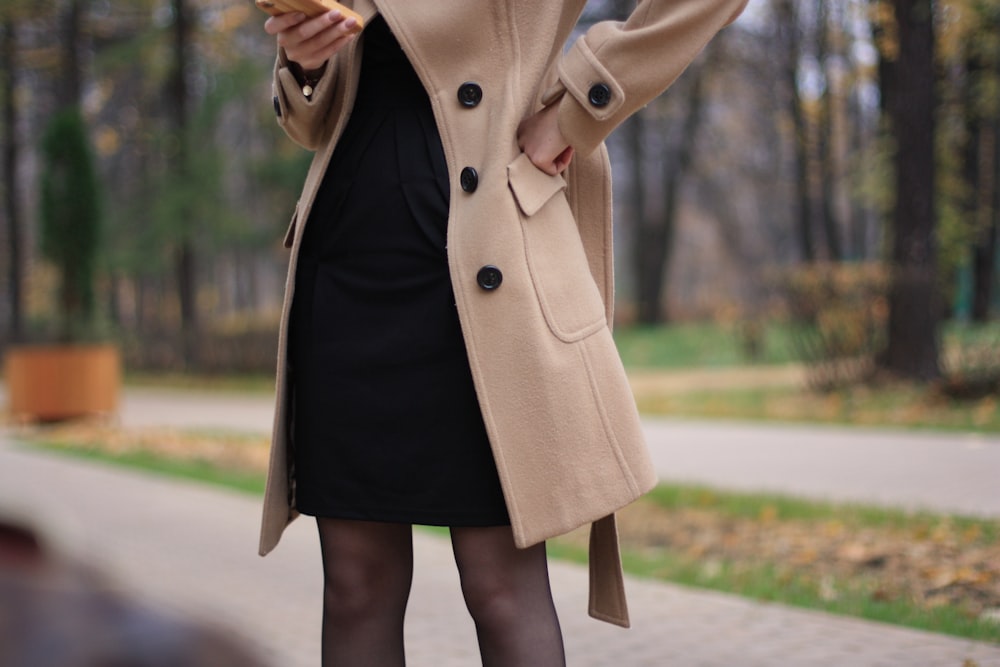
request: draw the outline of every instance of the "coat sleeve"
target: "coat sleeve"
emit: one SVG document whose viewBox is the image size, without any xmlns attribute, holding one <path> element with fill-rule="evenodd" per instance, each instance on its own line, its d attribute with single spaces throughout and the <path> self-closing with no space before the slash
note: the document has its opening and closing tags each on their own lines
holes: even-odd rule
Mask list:
<svg viewBox="0 0 1000 667">
<path fill-rule="evenodd" d="M 310 96 L 305 96 L 302 83 L 298 81 L 283 49 L 279 48 L 274 70 L 273 89 L 275 111 L 279 125 L 292 140 L 309 150 L 316 150 L 325 135 L 327 120 L 334 116 L 331 108 L 334 101 L 338 68 L 335 61 L 337 57 L 330 61 Z"/>
<path fill-rule="evenodd" d="M 641 0 L 626 22 L 605 21 L 595 24 L 573 44 L 558 65 L 559 82 L 545 93 L 542 104 L 559 103 L 559 124 L 562 134 L 579 153 L 588 155 L 625 119 L 667 89 L 719 30 L 735 20 L 746 6 L 748 0 Z"/>
</svg>

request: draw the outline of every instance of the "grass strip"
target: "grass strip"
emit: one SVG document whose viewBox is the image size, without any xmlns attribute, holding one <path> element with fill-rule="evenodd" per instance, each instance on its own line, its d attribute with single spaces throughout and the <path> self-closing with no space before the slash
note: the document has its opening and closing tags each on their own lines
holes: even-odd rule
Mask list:
<svg viewBox="0 0 1000 667">
<path fill-rule="evenodd" d="M 257 471 L 236 470 L 220 466 L 210 460 L 183 460 L 139 451 L 112 453 L 104 451 L 97 447 L 88 446 L 74 447 L 61 443 L 43 441 L 31 441 L 30 446 L 46 451 L 69 455 L 80 459 L 140 470 L 169 477 L 185 479 L 230 489 L 253 495 L 263 495 L 267 475 Z"/>
<path fill-rule="evenodd" d="M 836 599 L 824 599 L 823 590 L 833 585 L 829 580 L 818 581 L 806 576 L 797 576 L 781 570 L 772 564 L 745 566 L 724 562 L 712 562 L 708 565 L 665 551 L 655 554 L 643 553 L 622 547 L 622 565 L 626 573 L 634 577 L 663 581 L 682 586 L 705 589 L 736 595 L 761 602 L 770 602 L 884 623 L 991 643 L 1000 643 L 1000 626 L 993 622 L 981 620 L 962 609 L 948 606 L 925 608 L 906 600 L 881 600 L 872 597 L 868 588 L 858 585 L 839 590 Z M 577 544 L 569 544 L 558 538 L 550 542 L 548 551 L 552 558 L 587 564 L 587 549 Z"/>
<path fill-rule="evenodd" d="M 830 600 L 823 591 L 829 583 L 785 572 L 771 564 L 749 566 L 725 562 L 700 563 L 666 551 L 653 554 L 639 552 L 622 546 L 623 569 L 632 576 L 663 581 L 696 589 L 707 589 L 741 596 L 763 602 L 770 602 L 885 623 L 992 643 L 1000 643 L 1000 626 L 993 622 L 981 620 L 959 608 L 948 606 L 925 608 L 903 599 L 880 600 L 862 586 L 838 591 L 836 598 Z M 551 557 L 586 564 L 587 549 L 578 544 L 567 543 L 558 538 L 550 542 L 548 550 Z"/>
<path fill-rule="evenodd" d="M 925 511 L 914 512 L 854 503 L 835 503 L 796 498 L 779 494 L 724 491 L 701 485 L 687 484 L 661 484 L 644 497 L 644 502 L 651 502 L 666 510 L 692 508 L 699 508 L 735 518 L 755 519 L 765 522 L 796 520 L 818 522 L 836 521 L 854 528 L 893 528 L 907 531 L 917 536 L 930 534 L 937 526 L 946 523 L 961 532 L 972 533 L 986 542 L 1000 541 L 1000 522 L 972 517 L 938 514 Z"/>
<path fill-rule="evenodd" d="M 992 395 L 965 401 L 949 399 L 926 387 L 901 385 L 875 387 L 857 386 L 829 392 L 807 391 L 800 387 L 766 387 L 705 390 L 694 389 L 686 392 L 637 392 L 636 400 L 642 414 L 714 420 L 723 419 L 796 423 L 823 423 L 840 425 L 989 433 L 1000 433 L 1000 397 Z"/>
<path fill-rule="evenodd" d="M 176 372 L 172 373 L 153 373 L 129 372 L 124 378 L 125 385 L 129 387 L 174 390 L 187 390 L 260 394 L 272 394 L 275 388 L 275 379 L 273 374 L 261 373 L 197 374 Z"/>
<path fill-rule="evenodd" d="M 800 360 L 792 343 L 794 328 L 778 323 L 768 323 L 756 331 L 753 344 L 747 338 L 745 329 L 734 323 L 728 326 L 710 322 L 692 322 L 660 326 L 616 327 L 614 333 L 616 345 L 626 366 L 665 369 L 716 368 L 753 364 L 783 364 Z"/>
</svg>

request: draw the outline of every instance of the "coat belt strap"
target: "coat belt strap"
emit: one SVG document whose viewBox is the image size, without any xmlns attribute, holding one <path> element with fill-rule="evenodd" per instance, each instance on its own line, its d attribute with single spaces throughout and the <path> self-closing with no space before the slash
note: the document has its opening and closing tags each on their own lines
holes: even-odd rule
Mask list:
<svg viewBox="0 0 1000 667">
<path fill-rule="evenodd" d="M 611 514 L 591 524 L 589 548 L 589 572 L 590 578 L 589 615 L 596 619 L 627 628 L 630 624 L 624 585 L 624 581 L 615 514 Z"/>
</svg>

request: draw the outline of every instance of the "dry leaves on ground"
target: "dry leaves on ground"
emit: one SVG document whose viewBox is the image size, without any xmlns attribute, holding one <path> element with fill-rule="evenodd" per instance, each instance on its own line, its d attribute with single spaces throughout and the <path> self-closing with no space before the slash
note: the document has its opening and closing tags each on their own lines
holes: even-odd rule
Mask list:
<svg viewBox="0 0 1000 667">
<path fill-rule="evenodd" d="M 171 460 L 190 462 L 204 462 L 231 470 L 263 473 L 268 465 L 269 437 L 220 431 L 186 431 L 164 428 L 122 429 L 100 421 L 41 427 L 27 427 L 19 434 L 27 439 L 73 449 L 98 451 L 112 456 L 142 453 Z"/>
<path fill-rule="evenodd" d="M 668 551 L 679 563 L 696 567 L 702 577 L 713 579 L 725 566 L 732 572 L 751 572 L 763 566 L 772 567 L 779 581 L 811 583 L 819 597 L 832 600 L 848 592 L 860 592 L 876 601 L 906 600 L 922 608 L 948 604 L 974 617 L 991 617 L 1000 607 L 1000 540 L 984 535 L 978 526 L 971 527 L 944 517 L 932 523 L 917 520 L 905 526 L 860 526 L 837 518 L 818 521 L 781 519 L 765 509 L 758 517 L 742 518 L 703 508 L 664 508 L 649 500 L 641 500 L 618 514 L 623 548 L 649 558 Z M 582 540 L 586 535 L 573 535 L 572 540 Z"/>
</svg>

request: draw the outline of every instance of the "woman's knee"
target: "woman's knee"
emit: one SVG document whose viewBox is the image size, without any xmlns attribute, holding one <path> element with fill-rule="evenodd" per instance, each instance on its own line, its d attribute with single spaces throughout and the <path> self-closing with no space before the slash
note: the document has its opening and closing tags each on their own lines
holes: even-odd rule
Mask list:
<svg viewBox="0 0 1000 667">
<path fill-rule="evenodd" d="M 411 571 L 402 563 L 380 561 L 367 563 L 342 563 L 328 567 L 324 579 L 324 606 L 329 613 L 347 620 L 364 618 L 392 609 L 405 608 L 410 589 Z"/>
<path fill-rule="evenodd" d="M 546 560 L 543 546 L 537 546 L 525 551 L 517 551 L 515 555 L 491 559 L 474 560 L 472 565 L 466 559 L 460 566 L 462 591 L 469 611 L 479 625 L 502 626 L 514 621 L 528 609 L 536 608 L 541 601 L 551 601 Z"/>
<path fill-rule="evenodd" d="M 502 622 L 519 614 L 525 605 L 529 605 L 540 596 L 550 599 L 547 568 L 544 543 L 524 549 L 516 549 L 510 527 L 500 528 L 452 529 L 453 546 L 461 580 L 462 590 L 468 609 L 477 622 Z"/>
<path fill-rule="evenodd" d="M 523 593 L 514 573 L 493 570 L 489 571 L 469 572 L 464 574 L 461 581 L 463 595 L 470 614 L 478 626 L 504 626 L 516 619 L 520 608 L 524 606 Z"/>
<path fill-rule="evenodd" d="M 354 529 L 351 535 L 342 530 L 339 535 L 322 534 L 324 563 L 324 606 L 326 613 L 347 621 L 364 619 L 373 615 L 405 609 L 412 577 L 412 551 L 405 539 L 385 539 L 385 535 L 372 534 L 366 536 L 363 530 Z"/>
</svg>

